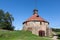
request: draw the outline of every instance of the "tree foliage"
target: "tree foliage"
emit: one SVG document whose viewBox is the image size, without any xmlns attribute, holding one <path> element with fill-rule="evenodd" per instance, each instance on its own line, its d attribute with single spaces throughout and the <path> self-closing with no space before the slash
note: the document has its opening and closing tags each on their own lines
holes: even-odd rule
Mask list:
<svg viewBox="0 0 60 40">
<path fill-rule="evenodd" d="M 60 29 L 54 28 L 51 29 L 56 32 L 60 32 Z"/>
<path fill-rule="evenodd" d="M 14 19 L 10 13 L 8 12 L 5 13 L 3 10 L 0 10 L 0 29 L 12 30 L 14 30 L 14 25 L 13 27 L 12 23 L 14 20 Z"/>
</svg>

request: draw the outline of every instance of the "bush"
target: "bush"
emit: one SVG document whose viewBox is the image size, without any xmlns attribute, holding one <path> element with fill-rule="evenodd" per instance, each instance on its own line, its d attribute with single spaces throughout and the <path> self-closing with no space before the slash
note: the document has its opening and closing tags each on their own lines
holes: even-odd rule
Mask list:
<svg viewBox="0 0 60 40">
<path fill-rule="evenodd" d="M 60 34 L 58 34 L 58 39 L 60 39 Z"/>
</svg>

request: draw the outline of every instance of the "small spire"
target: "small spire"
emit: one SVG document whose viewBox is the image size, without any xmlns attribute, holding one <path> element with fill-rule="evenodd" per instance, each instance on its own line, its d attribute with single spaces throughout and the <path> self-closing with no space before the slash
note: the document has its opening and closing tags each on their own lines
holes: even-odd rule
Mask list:
<svg viewBox="0 0 60 40">
<path fill-rule="evenodd" d="M 36 9 L 34 9 L 33 12 L 34 12 L 33 15 L 36 14 L 38 14 L 38 10 Z"/>
</svg>

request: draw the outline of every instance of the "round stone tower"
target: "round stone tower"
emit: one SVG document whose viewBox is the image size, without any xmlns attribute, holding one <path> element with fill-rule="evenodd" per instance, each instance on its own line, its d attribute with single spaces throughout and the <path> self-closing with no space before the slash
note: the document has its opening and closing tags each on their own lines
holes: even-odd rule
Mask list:
<svg viewBox="0 0 60 40">
<path fill-rule="evenodd" d="M 49 22 L 46 21 L 38 15 L 38 10 L 36 9 L 33 10 L 33 15 L 25 21 L 23 23 L 23 30 L 27 30 L 33 32 L 31 33 L 37 35 L 42 36 L 49 36 L 50 34 L 50 28 L 48 27 L 49 23 Z"/>
</svg>

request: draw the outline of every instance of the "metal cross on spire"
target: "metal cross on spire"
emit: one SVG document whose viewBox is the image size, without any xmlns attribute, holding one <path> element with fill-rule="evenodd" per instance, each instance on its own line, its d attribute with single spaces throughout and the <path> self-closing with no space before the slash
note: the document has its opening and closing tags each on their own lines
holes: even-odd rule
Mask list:
<svg viewBox="0 0 60 40">
<path fill-rule="evenodd" d="M 32 14 L 38 14 L 37 5 L 37 0 L 33 0 L 35 1 L 34 5 L 35 3 L 35 7 L 33 11 L 34 13 Z"/>
<path fill-rule="evenodd" d="M 35 9 L 37 9 L 37 0 L 35 0 L 35 4 L 34 2 L 35 6 Z"/>
</svg>

